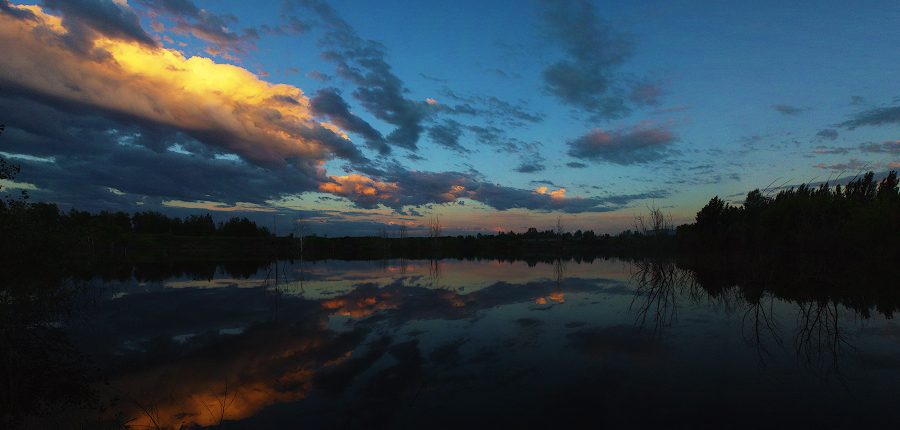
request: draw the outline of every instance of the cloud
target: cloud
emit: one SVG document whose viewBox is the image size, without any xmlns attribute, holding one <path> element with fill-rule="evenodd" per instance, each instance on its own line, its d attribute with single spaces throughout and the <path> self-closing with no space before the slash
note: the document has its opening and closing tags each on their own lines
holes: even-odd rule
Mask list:
<svg viewBox="0 0 900 430">
<path fill-rule="evenodd" d="M 809 109 L 807 108 L 799 108 L 787 105 L 781 104 L 772 105 L 772 107 L 783 115 L 796 115 L 804 111 Z"/>
<path fill-rule="evenodd" d="M 627 165 L 653 162 L 667 157 L 672 152 L 669 148 L 678 138 L 670 132 L 660 128 L 612 131 L 594 130 L 581 137 L 567 142 L 570 148 L 567 154 L 575 158 L 597 162 L 606 162 L 621 165 Z"/>
<path fill-rule="evenodd" d="M 377 42 L 360 38 L 352 27 L 339 17 L 331 7 L 323 2 L 309 0 L 303 3 L 324 21 L 328 30 L 318 41 L 320 45 L 327 48 L 321 55 L 323 59 L 335 64 L 337 76 L 357 86 L 352 95 L 365 109 L 379 119 L 397 127 L 386 138 L 386 142 L 414 151 L 418 149 L 417 142 L 424 129 L 422 122 L 428 118 L 429 110 L 426 102 L 408 99 L 403 95 L 408 91 L 399 78 L 391 71 L 392 67 L 386 60 L 387 55 L 385 46 Z"/>
<path fill-rule="evenodd" d="M 855 118 L 838 124 L 838 126 L 845 127 L 851 130 L 861 126 L 878 126 L 893 123 L 900 123 L 900 106 L 895 107 L 889 107 L 877 108 L 862 112 L 856 115 Z"/>
<path fill-rule="evenodd" d="M 663 93 L 658 86 L 644 79 L 627 78 L 618 71 L 633 54 L 633 43 L 631 38 L 614 30 L 610 25 L 596 15 L 594 8 L 589 2 L 582 0 L 568 2 L 543 0 L 542 23 L 549 40 L 563 49 L 567 58 L 552 63 L 542 73 L 545 89 L 562 102 L 584 110 L 592 120 L 598 120 L 623 117 L 632 111 L 625 99 L 637 104 L 659 105 L 658 97 Z"/>
<path fill-rule="evenodd" d="M 18 19 L 29 19 L 33 20 L 37 18 L 32 11 L 26 8 L 15 7 L 10 4 L 7 0 L 0 0 L 0 13 L 5 14 Z"/>
<path fill-rule="evenodd" d="M 528 162 L 524 162 L 512 170 L 521 173 L 534 173 L 539 172 L 545 170 L 545 166 L 540 163 Z"/>
<path fill-rule="evenodd" d="M 692 105 L 680 105 L 672 107 L 667 108 L 659 109 L 649 112 L 652 114 L 669 114 L 681 111 L 693 109 L 695 107 Z"/>
<path fill-rule="evenodd" d="M 864 152 L 875 153 L 879 153 L 900 154 L 900 141 L 895 142 L 885 142 L 881 144 L 876 144 L 871 142 L 862 144 L 860 145 L 860 149 Z"/>
<path fill-rule="evenodd" d="M 446 148 L 462 153 L 467 153 L 472 152 L 460 144 L 459 140 L 463 132 L 463 126 L 458 122 L 451 120 L 444 120 L 444 123 L 433 126 L 428 129 L 428 134 L 432 141 Z"/>
<path fill-rule="evenodd" d="M 629 96 L 628 95 L 629 100 L 638 105 L 655 106 L 661 104 L 660 99 L 665 93 L 661 83 L 644 80 L 636 80 L 631 85 Z"/>
<path fill-rule="evenodd" d="M 840 147 L 828 147 L 820 146 L 813 152 L 819 154 L 846 154 L 850 152 L 854 148 Z"/>
<path fill-rule="evenodd" d="M 150 196 L 160 199 L 243 201 L 258 202 L 319 188 L 319 183 L 332 181 L 321 167 L 326 161 L 338 158 L 356 165 L 370 162 L 335 124 L 317 121 L 309 99 L 295 86 L 268 84 L 246 70 L 199 57 L 185 58 L 180 52 L 168 49 L 147 49 L 142 43 L 99 36 L 91 42 L 109 55 L 109 61 L 93 62 L 52 41 L 66 34 L 64 19 L 46 14 L 37 7 L 30 7 L 34 20 L 18 19 L 8 14 L 0 14 L 0 54 L 4 59 L 0 80 L 5 95 L 0 100 L 0 110 L 9 127 L 4 139 L 5 153 L 50 158 L 51 164 L 29 162 L 36 182 L 50 190 L 63 190 L 72 196 L 120 201 L 125 197 L 139 199 Z M 355 131 L 367 131 L 342 116 Z M 124 196 L 109 192 L 110 187 L 123 192 Z M 116 174 L 103 173 L 100 167 Z"/>
<path fill-rule="evenodd" d="M 373 128 L 370 124 L 350 112 L 350 107 L 342 98 L 338 89 L 334 88 L 326 88 L 317 91 L 315 95 L 310 101 L 310 107 L 315 113 L 328 116 L 332 122 L 348 131 L 359 134 L 364 137 L 369 148 L 376 150 L 383 155 L 390 153 L 390 149 L 381 133 Z"/>
<path fill-rule="evenodd" d="M 846 163 L 837 163 L 829 165 L 823 163 L 813 166 L 813 167 L 832 170 L 838 171 L 849 170 L 863 170 L 872 166 L 870 164 L 856 159 L 852 159 Z"/>
<path fill-rule="evenodd" d="M 447 87 L 442 87 L 440 94 L 454 101 L 463 102 L 452 106 L 434 101 L 431 105 L 432 111 L 438 113 L 468 116 L 473 117 L 483 117 L 490 124 L 498 123 L 510 127 L 521 127 L 531 123 L 539 123 L 544 120 L 545 114 L 538 112 L 528 112 L 526 102 L 521 101 L 516 105 L 493 96 L 487 96 L 476 94 L 460 95 Z"/>
<path fill-rule="evenodd" d="M 571 168 L 586 168 L 588 167 L 586 164 L 578 162 L 570 162 L 565 164 Z"/>
<path fill-rule="evenodd" d="M 214 150 L 184 133 L 168 128 L 143 124 L 125 125 L 99 115 L 89 115 L 67 112 L 27 100 L 1 98 L 0 115 L 15 124 L 4 136 L 4 151 L 52 160 L 45 161 L 23 158 L 15 159 L 24 168 L 18 179 L 41 188 L 31 193 L 34 197 L 62 203 L 77 204 L 80 210 L 99 209 L 135 210 L 128 205 L 138 202 L 161 204 L 165 201 L 177 200 L 191 202 L 217 201 L 232 205 L 242 202 L 265 205 L 267 201 L 304 191 L 318 190 L 318 183 L 326 178 L 316 178 L 318 171 L 312 166 L 296 163 L 294 168 L 272 169 L 236 160 L 219 158 Z M 181 152 L 169 150 L 178 147 Z"/>
<path fill-rule="evenodd" d="M 419 75 L 423 78 L 427 80 L 441 83 L 445 83 L 448 82 L 447 80 L 443 79 L 436 78 L 428 76 L 422 73 L 419 73 Z"/>
<path fill-rule="evenodd" d="M 535 146 L 528 146 L 529 153 L 522 157 L 524 159 L 519 166 L 513 169 L 515 171 L 519 173 L 533 173 L 540 172 L 546 169 L 544 163 L 545 159 L 537 152 Z"/>
<path fill-rule="evenodd" d="M 30 29 L 35 26 L 28 21 L 13 21 L 0 17 L 4 22 L 0 34 L 4 42 L 2 53 L 6 66 L 0 72 L 0 81 L 6 92 L 47 104 L 65 111 L 75 111 L 112 118 L 119 124 L 175 129 L 218 151 L 236 154 L 253 163 L 261 165 L 286 166 L 299 157 L 323 162 L 335 156 L 361 162 L 365 159 L 334 125 L 316 121 L 302 90 L 286 85 L 273 85 L 260 80 L 248 70 L 199 57 L 186 58 L 178 51 L 167 49 L 146 50 L 141 45 L 102 38 L 94 41 L 95 45 L 109 53 L 113 61 L 101 63 L 86 61 L 55 45 L 48 45 Z M 40 13 L 43 34 L 60 34 L 63 30 L 59 18 Z"/>
<path fill-rule="evenodd" d="M 526 190 L 484 182 L 471 173 L 447 172 L 436 173 L 432 172 L 408 171 L 396 165 L 387 170 L 366 169 L 369 176 L 380 178 L 376 180 L 365 176 L 353 174 L 335 178 L 336 182 L 320 184 L 321 191 L 345 197 L 361 208 L 371 209 L 381 205 L 400 210 L 405 207 L 431 204 L 452 203 L 464 198 L 482 203 L 496 210 L 525 209 L 545 212 L 558 211 L 572 213 L 612 211 L 635 200 L 650 198 L 660 198 L 668 194 L 661 191 L 637 194 L 587 198 L 579 197 L 566 197 L 563 190 L 546 194 L 546 189 Z"/>
<path fill-rule="evenodd" d="M 819 138 L 824 139 L 835 140 L 838 136 L 839 135 L 837 131 L 832 129 L 825 129 L 820 131 L 815 135 L 819 137 Z"/>
<path fill-rule="evenodd" d="M 156 42 L 141 26 L 139 17 L 130 6 L 110 0 L 44 0 L 43 4 L 48 9 L 60 12 L 62 16 L 60 24 L 66 31 L 55 34 L 68 49 L 83 56 L 92 56 L 96 58 L 103 58 L 107 56 L 101 51 L 95 52 L 94 40 L 100 37 L 137 43 L 147 47 L 154 48 L 158 46 Z"/>
<path fill-rule="evenodd" d="M 220 51 L 229 51 L 237 53 L 245 53 L 247 47 L 255 49 L 252 40 L 259 39 L 258 31 L 254 28 L 244 29 L 241 34 L 228 30 L 228 27 L 238 22 L 238 18 L 231 14 L 218 15 L 207 10 L 198 8 L 191 0 L 138 0 L 139 4 L 155 10 L 165 12 L 172 15 L 175 22 L 174 31 L 181 34 L 191 34 L 195 37 L 211 43 Z"/>
<path fill-rule="evenodd" d="M 327 75 L 315 70 L 312 71 L 305 74 L 305 76 L 309 78 L 317 80 L 321 82 L 328 82 L 333 79 L 332 78 L 331 76 Z"/>
<path fill-rule="evenodd" d="M 81 209 L 145 210 L 176 202 L 204 205 L 249 203 L 268 210 L 279 200 L 313 191 L 343 197 L 363 209 L 383 206 L 399 211 L 424 205 L 475 201 L 497 210 L 521 209 L 575 213 L 612 211 L 633 200 L 664 196 L 664 191 L 598 198 L 571 197 L 485 182 L 479 173 L 409 171 L 396 165 L 381 166 L 368 159 L 346 133 L 360 134 L 370 148 L 384 151 L 384 142 L 398 144 L 352 114 L 337 89 L 324 88 L 310 98 L 298 87 L 266 83 L 247 70 L 200 57 L 187 58 L 179 50 L 151 48 L 137 40 L 93 34 L 92 49 L 105 51 L 108 61 L 92 61 L 56 42 L 68 32 L 61 19 L 34 6 L 25 8 L 35 19 L 21 19 L 9 13 L 0 13 L 0 56 L 5 60 L 0 71 L 0 116 L 7 123 L 2 150 L 23 165 L 22 181 L 38 188 L 31 194 L 47 201 L 75 204 Z M 526 144 L 507 137 L 499 126 L 464 126 L 448 119 L 427 130 L 437 144 L 464 152 L 458 139 L 463 132 L 471 132 L 483 142 L 517 151 Z M 365 56 L 372 68 L 358 78 L 364 81 L 386 79 L 384 85 L 360 86 L 355 93 L 369 90 L 402 92 L 383 61 L 384 51 L 375 44 L 352 39 L 344 48 L 375 48 L 375 52 L 340 56 L 358 61 Z M 406 147 L 412 148 L 432 107 L 426 102 L 413 102 L 417 113 L 396 111 L 399 127 L 393 132 L 409 133 Z M 540 120 L 516 105 L 485 97 L 486 108 L 523 122 Z M 334 159 L 344 162 L 342 175 L 329 175 L 323 166 Z M 536 157 L 519 166 L 528 171 L 544 166 Z M 387 96 L 372 102 L 387 110 L 396 99 Z M 167 2 L 173 10 L 192 10 L 190 3 Z M 338 30 L 327 37 L 354 36 Z M 341 22 L 329 19 L 329 24 L 340 30 Z M 407 125 L 399 118 L 413 118 Z"/>
</svg>

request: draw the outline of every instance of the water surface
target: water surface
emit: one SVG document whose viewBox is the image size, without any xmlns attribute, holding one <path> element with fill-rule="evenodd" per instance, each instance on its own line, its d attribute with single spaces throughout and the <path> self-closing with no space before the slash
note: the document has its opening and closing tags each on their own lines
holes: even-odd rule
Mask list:
<svg viewBox="0 0 900 430">
<path fill-rule="evenodd" d="M 543 428 L 692 426 L 702 428 L 894 426 L 900 424 L 897 389 L 900 378 L 900 325 L 883 314 L 828 300 L 787 300 L 765 290 L 751 291 L 739 285 L 713 289 L 698 282 L 695 274 L 663 261 L 634 263 L 603 259 L 546 263 L 438 260 L 279 262 L 270 266 L 191 272 L 166 280 L 136 273 L 129 281 L 107 283 L 92 321 L 73 327 L 73 338 L 110 377 L 109 391 L 122 399 L 118 405 L 131 425 L 138 428 L 372 428 Z"/>
</svg>

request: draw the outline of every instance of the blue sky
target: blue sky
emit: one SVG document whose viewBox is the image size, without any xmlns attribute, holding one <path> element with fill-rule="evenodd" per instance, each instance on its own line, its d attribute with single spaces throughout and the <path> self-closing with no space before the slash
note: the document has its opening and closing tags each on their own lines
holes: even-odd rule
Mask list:
<svg viewBox="0 0 900 430">
<path fill-rule="evenodd" d="M 900 61 L 900 7 L 894 2 L 757 2 L 742 4 L 715 2 L 663 2 L 511 1 L 507 2 L 315 1 L 258 2 L 171 0 L 49 0 L 35 6 L 0 2 L 0 119 L 7 129 L 0 138 L 0 155 L 23 167 L 15 182 L 3 182 L 4 189 L 27 188 L 33 199 L 85 210 L 160 211 L 174 216 L 210 212 L 217 219 L 243 215 L 286 231 L 301 217 L 319 235 L 364 235 L 404 225 L 414 234 L 426 232 L 433 216 L 439 216 L 447 234 L 553 228 L 560 217 L 565 227 L 613 234 L 631 227 L 634 215 L 659 205 L 678 223 L 687 222 L 714 195 L 739 203 L 748 190 L 851 177 L 868 169 L 880 173 L 900 167 L 900 89 L 895 74 Z"/>
</svg>

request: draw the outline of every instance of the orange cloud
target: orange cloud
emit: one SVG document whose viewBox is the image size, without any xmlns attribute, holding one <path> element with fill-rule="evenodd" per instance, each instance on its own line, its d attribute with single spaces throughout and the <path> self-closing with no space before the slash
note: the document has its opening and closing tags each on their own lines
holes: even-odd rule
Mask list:
<svg viewBox="0 0 900 430">
<path fill-rule="evenodd" d="M 305 398 L 313 387 L 313 376 L 318 369 L 336 364 L 349 356 L 349 352 L 324 363 L 315 358 L 318 351 L 328 348 L 332 333 L 320 331 L 299 334 L 278 328 L 251 336 L 241 335 L 235 339 L 226 353 L 214 356 L 203 354 L 146 369 L 120 378 L 111 382 L 111 387 L 123 387 L 121 394 L 134 402 L 125 402 L 120 406 L 130 426 L 137 428 L 188 428 L 196 424 L 204 427 L 215 426 L 223 420 L 240 420 L 254 415 L 272 404 L 295 401 Z"/>
<path fill-rule="evenodd" d="M 388 199 L 400 193 L 400 188 L 395 184 L 389 184 L 373 180 L 361 175 L 352 174 L 348 176 L 328 176 L 336 182 L 323 183 L 319 186 L 321 191 L 341 196 L 370 196 L 379 200 Z"/>
<path fill-rule="evenodd" d="M 556 199 L 564 199 L 566 198 L 565 194 L 566 190 L 565 188 L 561 188 L 558 190 L 547 193 L 549 187 L 540 187 L 534 190 L 539 194 L 548 194 L 551 198 Z"/>
</svg>

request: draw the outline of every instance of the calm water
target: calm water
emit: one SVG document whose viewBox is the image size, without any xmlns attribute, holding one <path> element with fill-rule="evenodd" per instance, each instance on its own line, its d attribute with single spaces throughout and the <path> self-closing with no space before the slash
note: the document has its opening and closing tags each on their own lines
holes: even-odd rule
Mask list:
<svg viewBox="0 0 900 430">
<path fill-rule="evenodd" d="M 110 377 L 109 392 L 122 399 L 117 406 L 134 428 L 190 428 L 194 426 L 230 428 L 523 428 L 638 427 L 755 428 L 760 426 L 810 428 L 900 425 L 900 325 L 875 311 L 867 315 L 828 301 L 786 302 L 764 292 L 755 296 L 735 286 L 711 294 L 688 273 L 667 264 L 633 264 L 615 260 L 526 264 L 492 261 L 393 261 L 333 261 L 244 269 L 238 277 L 221 268 L 196 279 L 185 276 L 152 282 L 131 281 L 108 283 L 92 317 L 73 328 L 73 338 Z"/>
</svg>

